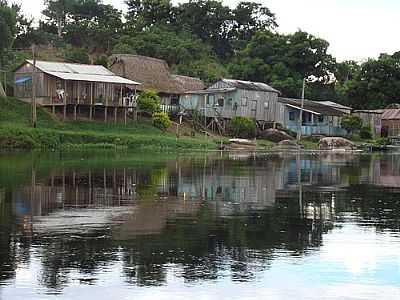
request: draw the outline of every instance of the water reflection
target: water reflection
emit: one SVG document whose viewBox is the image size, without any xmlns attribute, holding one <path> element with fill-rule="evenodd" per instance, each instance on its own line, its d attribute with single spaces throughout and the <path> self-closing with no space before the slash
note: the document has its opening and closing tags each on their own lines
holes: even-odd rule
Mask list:
<svg viewBox="0 0 400 300">
<path fill-rule="evenodd" d="M 124 297 L 126 288 L 157 287 L 176 287 L 178 282 L 184 283 L 174 295 L 184 294 L 186 285 L 193 288 L 213 283 L 223 288 L 232 283 L 246 283 L 250 288 L 276 273 L 276 265 L 280 266 L 281 278 L 295 276 L 299 271 L 295 265 L 303 265 L 302 273 L 305 277 L 313 275 L 306 272 L 309 260 L 313 261 L 311 271 L 330 283 L 349 283 L 348 273 L 360 274 L 372 264 L 377 265 L 377 253 L 398 266 L 392 272 L 396 279 L 391 282 L 383 279 L 384 284 L 399 283 L 398 258 L 392 250 L 382 254 L 373 246 L 378 242 L 394 249 L 400 249 L 399 230 L 400 161 L 397 156 L 343 155 L 327 155 L 309 156 L 268 154 L 255 156 L 208 154 L 172 156 L 115 155 L 92 158 L 85 153 L 65 157 L 54 154 L 43 157 L 18 155 L 0 157 L 0 287 L 7 299 L 45 298 L 55 294 L 84 299 L 84 294 L 77 296 L 74 288 L 91 287 L 98 288 L 112 283 L 114 292 Z M 360 255 L 360 244 L 376 252 Z M 347 270 L 338 269 L 337 262 L 343 262 Z M 370 273 L 365 280 L 377 281 Z M 377 276 L 380 267 L 370 272 Z M 106 295 L 99 294 L 99 299 L 109 299 Z M 234 298 L 238 296 L 226 290 Z"/>
</svg>

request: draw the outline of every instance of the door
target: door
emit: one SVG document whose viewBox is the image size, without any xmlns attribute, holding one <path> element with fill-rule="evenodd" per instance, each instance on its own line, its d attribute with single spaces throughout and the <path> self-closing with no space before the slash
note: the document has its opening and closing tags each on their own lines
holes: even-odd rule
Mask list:
<svg viewBox="0 0 400 300">
<path fill-rule="evenodd" d="M 255 119 L 257 115 L 257 100 L 251 100 L 250 103 L 250 117 Z"/>
</svg>

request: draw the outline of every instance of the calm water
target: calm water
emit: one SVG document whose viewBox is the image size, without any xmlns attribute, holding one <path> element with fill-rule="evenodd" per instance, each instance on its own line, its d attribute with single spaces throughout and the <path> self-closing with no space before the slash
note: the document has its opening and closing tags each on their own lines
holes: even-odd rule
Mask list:
<svg viewBox="0 0 400 300">
<path fill-rule="evenodd" d="M 0 299 L 156 299 L 280 299 L 400 299 L 400 155 L 375 156 L 367 155 L 272 155 L 186 154 L 182 155 L 156 154 L 126 154 L 106 152 L 97 154 L 89 153 L 62 154 L 56 153 L 0 155 Z"/>
</svg>

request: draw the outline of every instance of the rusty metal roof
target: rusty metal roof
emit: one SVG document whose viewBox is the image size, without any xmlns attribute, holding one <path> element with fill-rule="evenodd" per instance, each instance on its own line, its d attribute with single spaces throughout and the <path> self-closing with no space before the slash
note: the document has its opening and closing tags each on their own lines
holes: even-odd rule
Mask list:
<svg viewBox="0 0 400 300">
<path fill-rule="evenodd" d="M 280 94 L 280 92 L 267 84 L 260 82 L 255 82 L 239 80 L 231 79 L 224 79 L 226 78 L 220 80 L 228 84 L 229 86 L 234 87 L 239 89 L 250 90 L 254 90 L 272 92 Z"/>
<path fill-rule="evenodd" d="M 328 105 L 319 103 L 318 101 L 306 100 L 304 100 L 303 110 L 316 113 L 317 114 L 325 115 L 330 116 L 342 116 L 346 113 L 343 111 Z M 278 102 L 288 105 L 289 105 L 298 109 L 301 109 L 301 99 L 296 99 L 279 97 Z"/>
<path fill-rule="evenodd" d="M 395 120 L 400 119 L 400 109 L 383 109 L 382 120 Z"/>
</svg>

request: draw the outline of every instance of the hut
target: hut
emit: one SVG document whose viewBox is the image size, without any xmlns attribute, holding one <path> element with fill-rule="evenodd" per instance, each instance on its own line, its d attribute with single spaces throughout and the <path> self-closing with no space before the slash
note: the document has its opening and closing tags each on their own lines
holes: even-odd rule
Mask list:
<svg viewBox="0 0 400 300">
<path fill-rule="evenodd" d="M 344 108 L 335 107 L 331 101 L 330 106 L 323 102 L 304 100 L 303 107 L 302 108 L 300 99 L 282 98 L 278 98 L 278 111 L 277 115 L 280 116 L 279 123 L 285 128 L 294 131 L 299 131 L 300 121 L 300 113 L 302 110 L 302 115 L 301 134 L 306 136 L 315 135 L 342 136 L 346 135 L 346 131 L 341 126 L 341 117 L 347 113 Z"/>
<path fill-rule="evenodd" d="M 32 81 L 33 75 L 35 80 L 35 96 L 37 105 L 51 107 L 54 114 L 61 106 L 65 118 L 68 112 L 72 108 L 75 120 L 78 113 L 82 111 L 88 112 L 91 120 L 97 110 L 101 109 L 104 114 L 104 119 L 107 120 L 109 108 L 113 108 L 114 119 L 123 112 L 126 120 L 126 115 L 131 103 L 125 98 L 130 93 L 134 92 L 139 83 L 116 75 L 104 67 L 99 65 L 73 64 L 74 63 L 42 61 L 35 61 L 35 68 L 33 60 L 27 60 L 15 70 L 15 80 L 14 95 L 23 101 L 30 102 L 32 97 Z"/>
<path fill-rule="evenodd" d="M 276 107 L 279 91 L 264 83 L 246 81 L 231 79 L 222 79 L 217 82 L 205 90 L 188 91 L 185 96 L 181 98 L 181 106 L 187 109 L 191 109 L 199 111 L 205 118 L 206 122 L 211 126 L 215 123 L 219 126 L 225 127 L 225 122 L 237 116 L 247 117 L 255 120 L 260 124 L 276 121 Z"/>
<path fill-rule="evenodd" d="M 179 110 L 179 99 L 181 95 L 190 90 L 200 90 L 205 88 L 204 84 L 200 79 L 186 76 L 171 74 L 167 62 L 163 60 L 146 56 L 125 54 L 117 54 L 111 56 L 109 60 L 110 69 L 115 73 L 119 75 L 141 83 L 141 84 L 138 88 L 139 91 L 143 91 L 149 89 L 157 92 L 161 99 L 161 106 L 164 111 L 169 112 Z"/>
</svg>

